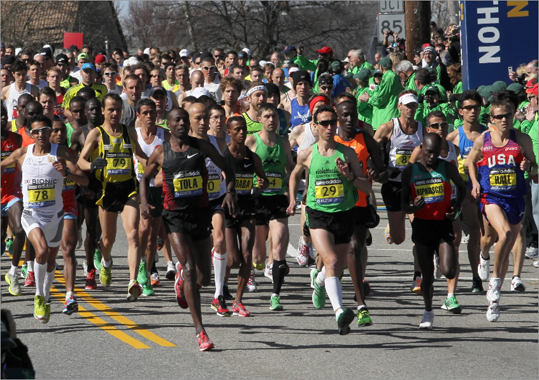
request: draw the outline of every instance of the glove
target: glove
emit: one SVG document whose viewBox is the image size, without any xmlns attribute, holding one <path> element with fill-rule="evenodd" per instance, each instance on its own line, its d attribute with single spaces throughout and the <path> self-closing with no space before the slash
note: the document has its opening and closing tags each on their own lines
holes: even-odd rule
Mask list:
<svg viewBox="0 0 539 380">
<path fill-rule="evenodd" d="M 102 169 L 106 167 L 107 165 L 107 160 L 101 157 L 96 159 L 91 163 L 91 170 L 90 170 L 92 173 L 99 169 Z"/>
</svg>

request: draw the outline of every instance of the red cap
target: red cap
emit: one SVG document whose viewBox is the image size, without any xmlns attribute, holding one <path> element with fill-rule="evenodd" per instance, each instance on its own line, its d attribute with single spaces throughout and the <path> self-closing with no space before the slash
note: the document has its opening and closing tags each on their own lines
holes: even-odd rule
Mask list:
<svg viewBox="0 0 539 380">
<path fill-rule="evenodd" d="M 527 94 L 531 94 L 533 93 L 537 95 L 538 84 L 538 80 L 536 79 L 530 79 L 526 84 L 525 89 L 526 87 L 526 92 Z"/>
<path fill-rule="evenodd" d="M 332 58 L 333 54 L 333 50 L 329 47 L 325 46 L 324 47 L 318 50 L 317 49 L 317 53 L 322 54 L 329 54 Z"/>
<path fill-rule="evenodd" d="M 95 64 L 99 64 L 104 63 L 107 61 L 107 57 L 106 56 L 102 54 L 98 54 L 95 59 Z"/>
</svg>

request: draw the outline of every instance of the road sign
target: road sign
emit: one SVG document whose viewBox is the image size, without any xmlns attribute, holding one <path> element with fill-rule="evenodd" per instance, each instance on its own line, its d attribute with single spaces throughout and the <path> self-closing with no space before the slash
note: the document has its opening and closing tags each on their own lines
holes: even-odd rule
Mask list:
<svg viewBox="0 0 539 380">
<path fill-rule="evenodd" d="M 405 38 L 405 17 L 404 13 L 393 13 L 389 14 L 378 14 L 378 41 L 384 41 L 384 32 L 387 31 L 392 32 L 389 34 L 396 32 L 399 34 L 399 38 Z M 388 40 L 392 43 L 392 37 Z"/>
<path fill-rule="evenodd" d="M 383 0 L 385 1 L 380 1 L 380 13 L 404 13 L 404 1 L 387 1 Z"/>
</svg>

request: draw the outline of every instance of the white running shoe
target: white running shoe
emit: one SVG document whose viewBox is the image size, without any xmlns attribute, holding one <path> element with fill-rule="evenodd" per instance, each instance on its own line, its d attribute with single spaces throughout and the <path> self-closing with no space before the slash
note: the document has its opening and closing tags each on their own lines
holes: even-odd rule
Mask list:
<svg viewBox="0 0 539 380">
<path fill-rule="evenodd" d="M 491 302 L 488 307 L 486 315 L 487 320 L 490 322 L 496 322 L 499 318 L 500 313 L 499 308 L 499 304 L 496 302 Z"/>
<path fill-rule="evenodd" d="M 435 279 L 439 279 L 443 276 L 442 275 L 439 263 L 440 260 L 438 255 L 436 254 L 435 254 L 433 259 L 434 263 L 434 275 Z"/>
<path fill-rule="evenodd" d="M 514 276 L 511 282 L 511 291 L 513 292 L 517 291 L 518 292 L 523 292 L 525 291 L 525 287 L 521 280 L 519 276 Z"/>
<path fill-rule="evenodd" d="M 537 260 L 533 262 L 533 266 L 536 268 L 539 268 L 539 260 Z"/>
<path fill-rule="evenodd" d="M 538 259 L 539 255 L 539 249 L 536 247 L 528 247 L 526 250 L 525 257 L 529 259 Z"/>
<path fill-rule="evenodd" d="M 297 254 L 296 259 L 298 263 L 301 267 L 305 267 L 308 265 L 309 259 L 309 246 L 304 243 L 304 241 L 303 236 L 300 236 L 299 239 L 298 246 L 298 250 Z"/>
<path fill-rule="evenodd" d="M 497 302 L 495 303 L 499 302 L 500 296 L 500 291 L 501 279 L 499 278 L 491 278 L 489 282 L 489 288 L 486 295 L 487 298 L 490 303 Z"/>
<path fill-rule="evenodd" d="M 489 266 L 490 260 L 490 259 L 485 260 L 482 256 L 481 254 L 480 257 L 480 262 L 478 266 L 478 274 L 482 281 L 488 280 L 490 272 Z"/>
<path fill-rule="evenodd" d="M 273 284 L 273 279 L 272 270 L 273 264 L 266 264 L 264 270 L 264 276 L 271 280 Z"/>
<path fill-rule="evenodd" d="M 461 244 L 463 245 L 468 243 L 469 239 L 469 235 L 468 235 L 464 233 L 463 234 L 461 240 Z"/>
<path fill-rule="evenodd" d="M 175 278 L 176 270 L 176 268 L 173 262 L 171 261 L 167 263 L 167 268 L 165 276 L 167 279 L 172 280 Z"/>
<path fill-rule="evenodd" d="M 257 285 L 255 279 L 255 274 L 254 269 L 252 269 L 249 277 L 248 282 L 246 286 L 248 292 L 256 292 L 257 290 Z"/>
<path fill-rule="evenodd" d="M 419 323 L 419 328 L 422 329 L 432 329 L 433 327 L 434 312 L 432 311 L 427 311 L 425 310 L 420 325 Z"/>
</svg>

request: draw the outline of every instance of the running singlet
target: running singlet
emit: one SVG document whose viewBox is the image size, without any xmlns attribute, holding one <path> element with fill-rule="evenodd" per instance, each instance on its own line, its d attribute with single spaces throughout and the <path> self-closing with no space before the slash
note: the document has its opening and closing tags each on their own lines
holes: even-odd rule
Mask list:
<svg viewBox="0 0 539 380">
<path fill-rule="evenodd" d="M 298 155 L 300 151 L 305 149 L 313 145 L 318 139 L 314 136 L 310 123 L 305 124 L 304 137 L 302 142 L 297 148 Z"/>
<path fill-rule="evenodd" d="M 54 168 L 53 164 L 57 159 L 58 144 L 51 143 L 51 150 L 49 154 L 42 156 L 36 156 L 33 154 L 34 144 L 28 146 L 24 162 L 22 166 L 22 183 L 23 201 L 24 209 L 33 209 L 52 214 L 57 213 L 63 210 L 62 189 L 63 191 L 64 178 L 61 173 Z"/>
<path fill-rule="evenodd" d="M 312 209 L 324 212 L 331 213 L 346 211 L 352 209 L 355 205 L 358 199 L 358 193 L 356 187 L 345 177 L 338 171 L 335 161 L 338 156 L 345 162 L 346 159 L 343 153 L 343 144 L 337 144 L 336 151 L 331 157 L 325 157 L 321 155 L 318 150 L 318 143 L 314 143 L 312 150 L 311 164 L 309 168 L 309 181 L 307 197 L 307 206 Z"/>
<path fill-rule="evenodd" d="M 224 156 L 226 161 L 232 168 L 235 174 L 235 189 L 238 196 L 238 202 L 240 209 L 245 208 L 241 205 L 253 201 L 252 193 L 253 183 L 253 179 L 255 171 L 254 165 L 253 154 L 250 149 L 246 148 L 246 154 L 244 158 L 235 158 L 227 147 Z"/>
<path fill-rule="evenodd" d="M 142 136 L 140 128 L 136 128 L 138 138 L 138 142 L 141 150 L 147 155 L 148 159 L 157 147 L 163 145 L 164 139 L 164 129 L 157 126 L 156 133 L 154 139 L 151 144 L 147 144 L 144 140 Z M 133 159 L 135 163 L 137 181 L 138 179 L 139 183 L 144 174 L 145 168 L 137 159 L 135 155 L 133 155 Z M 151 187 L 155 187 L 155 179 L 151 178 L 149 185 Z"/>
<path fill-rule="evenodd" d="M 16 163 L 5 168 L 1 176 L 1 188 L 0 192 L 1 196 L 1 204 L 5 204 L 14 198 L 22 198 L 20 186 L 21 180 L 21 172 Z M 1 143 L 1 160 L 4 160 L 10 156 L 15 150 L 19 148 L 17 145 L 16 136 L 13 132 L 8 132 L 8 138 Z"/>
<path fill-rule="evenodd" d="M 269 187 L 260 193 L 267 196 L 284 194 L 287 190 L 286 173 L 285 168 L 287 164 L 286 154 L 282 146 L 281 137 L 277 135 L 277 142 L 275 146 L 271 147 L 267 146 L 260 138 L 259 134 L 256 132 L 255 137 L 257 145 L 255 152 L 261 159 L 266 176 L 269 182 Z M 254 185 L 256 188 L 257 184 L 255 177 Z"/>
<path fill-rule="evenodd" d="M 170 211 L 184 211 L 208 206 L 207 181 L 207 172 L 204 157 L 200 150 L 198 140 L 192 137 L 188 137 L 189 141 L 189 148 L 184 152 L 176 152 L 172 150 L 170 142 L 166 141 L 163 144 L 164 155 L 162 168 L 163 182 L 164 208 Z"/>
<path fill-rule="evenodd" d="M 282 136 L 288 136 L 288 125 L 285 114 L 283 109 L 279 108 L 278 110 L 279 122 L 279 130 L 278 134 Z"/>
<path fill-rule="evenodd" d="M 367 148 L 365 143 L 363 133 L 357 133 L 353 139 L 349 141 L 345 141 L 341 139 L 339 135 L 334 136 L 335 141 L 351 148 L 354 150 L 358 158 L 358 159 L 364 175 L 367 176 L 367 168 L 368 170 L 367 160 L 370 156 Z M 367 207 L 368 203 L 367 199 L 368 195 L 364 193 L 357 189 L 358 193 L 358 200 L 355 206 L 362 207 Z"/>
<path fill-rule="evenodd" d="M 62 197 L 64 205 L 64 210 L 66 213 L 70 213 L 78 215 L 78 204 L 76 198 L 76 184 L 73 180 L 68 177 L 64 178 L 62 193 Z"/>
<path fill-rule="evenodd" d="M 451 185 L 446 173 L 446 161 L 440 160 L 436 169 L 431 172 L 421 170 L 418 163 L 414 163 L 410 180 L 411 194 L 411 199 L 415 199 L 418 196 L 422 196 L 425 201 L 425 206 L 414 213 L 415 217 L 426 220 L 442 220 L 446 218 L 446 213 L 450 212 L 451 208 Z"/>
<path fill-rule="evenodd" d="M 131 179 L 135 176 L 134 174 L 133 155 L 134 149 L 126 126 L 122 124 L 122 136 L 117 137 L 109 135 L 102 126 L 96 126 L 101 134 L 101 140 L 99 144 L 99 157 L 107 159 L 107 166 L 103 169 L 95 170 L 95 177 L 106 183 L 110 182 L 114 183 L 123 182 Z"/>
<path fill-rule="evenodd" d="M 421 144 L 423 137 L 423 128 L 421 122 L 417 122 L 418 124 L 416 132 L 411 135 L 404 133 L 401 128 L 400 123 L 398 118 L 393 118 L 393 132 L 391 138 L 391 143 L 389 155 L 389 162 L 388 166 L 391 168 L 396 168 L 402 171 L 408 164 L 412 153 L 415 147 Z M 392 181 L 399 182 L 401 181 L 401 173 L 399 173 L 397 177 L 389 179 Z"/>
<path fill-rule="evenodd" d="M 31 94 L 32 85 L 30 83 L 26 83 L 26 86 L 24 90 L 20 92 L 15 89 L 15 83 L 12 83 L 10 86 L 9 94 L 7 98 L 4 103 L 8 112 L 8 121 L 16 120 L 19 116 L 17 108 L 17 105 L 19 97 L 24 94 Z"/>
<path fill-rule="evenodd" d="M 447 141 L 448 147 L 448 154 L 445 158 L 440 155 L 438 159 L 453 163 L 457 168 L 459 164 L 455 146 L 451 141 Z M 451 185 L 452 192 L 451 199 L 456 199 L 457 197 L 457 189 L 455 185 L 454 186 L 453 181 L 450 181 Z"/>
<path fill-rule="evenodd" d="M 524 158 L 516 139 L 516 131 L 511 129 L 509 141 L 504 147 L 497 147 L 492 144 L 490 131 L 484 134 L 484 141 L 482 150 L 483 158 L 477 163 L 478 171 L 478 179 L 481 186 L 482 200 L 488 195 L 492 195 L 499 198 L 511 198 L 515 199 L 524 196 L 527 191 L 523 173 L 520 167 L 520 165 Z"/>
<path fill-rule="evenodd" d="M 254 121 L 249 117 L 247 113 L 244 113 L 240 115 L 243 116 L 246 122 L 247 128 L 247 134 L 250 135 L 260 131 L 262 128 L 262 124 L 256 121 Z"/>
<path fill-rule="evenodd" d="M 469 140 L 466 136 L 463 126 L 458 127 L 459 140 L 460 158 L 458 168 L 460 174 L 464 181 L 469 182 L 468 169 L 466 165 L 464 164 L 467 157 L 473 147 L 474 143 L 473 141 Z M 481 124 L 479 133 L 483 133 L 487 128 Z"/>
<path fill-rule="evenodd" d="M 205 161 L 208 174 L 207 190 L 208 194 L 209 200 L 213 200 L 220 197 L 226 193 L 226 183 L 223 179 L 221 170 L 210 158 L 206 157 Z M 214 136 L 208 135 L 209 140 L 219 153 L 221 152 L 216 139 Z"/>
<path fill-rule="evenodd" d="M 309 108 L 309 103 L 301 107 L 298 103 L 297 98 L 293 98 L 291 102 L 291 110 L 290 131 L 298 125 L 306 123 L 311 121 L 311 116 Z"/>
</svg>

